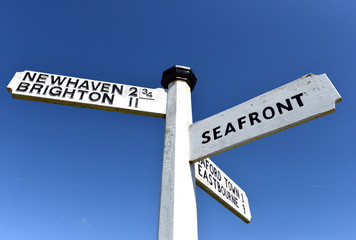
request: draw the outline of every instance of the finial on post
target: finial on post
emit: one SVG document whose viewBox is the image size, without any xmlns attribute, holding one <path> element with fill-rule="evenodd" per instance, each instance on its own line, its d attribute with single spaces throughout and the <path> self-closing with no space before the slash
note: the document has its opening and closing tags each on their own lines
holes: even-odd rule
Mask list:
<svg viewBox="0 0 356 240">
<path fill-rule="evenodd" d="M 167 89 L 169 84 L 170 83 L 177 80 L 182 80 L 187 82 L 191 89 L 192 92 L 197 82 L 197 78 L 196 76 L 193 72 L 190 67 L 180 66 L 181 65 L 176 65 L 164 71 L 162 77 L 161 83 L 163 87 Z"/>
</svg>

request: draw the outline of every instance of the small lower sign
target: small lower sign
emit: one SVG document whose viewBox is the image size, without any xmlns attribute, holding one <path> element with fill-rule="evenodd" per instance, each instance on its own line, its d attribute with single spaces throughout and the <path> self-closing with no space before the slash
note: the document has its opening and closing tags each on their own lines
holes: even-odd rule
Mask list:
<svg viewBox="0 0 356 240">
<path fill-rule="evenodd" d="M 235 183 L 219 168 L 208 158 L 203 160 L 202 160 L 195 163 L 195 173 L 196 185 L 197 185 L 214 198 L 233 213 L 245 222 L 248 223 L 251 221 L 251 214 L 249 206 L 248 199 L 244 191 Z"/>
</svg>

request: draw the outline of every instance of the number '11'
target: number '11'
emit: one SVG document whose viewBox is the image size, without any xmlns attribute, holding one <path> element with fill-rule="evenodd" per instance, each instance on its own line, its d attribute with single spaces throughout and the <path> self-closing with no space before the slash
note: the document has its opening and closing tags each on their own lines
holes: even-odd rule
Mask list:
<svg viewBox="0 0 356 240">
<path fill-rule="evenodd" d="M 135 108 L 139 107 L 138 106 L 138 102 L 139 98 L 135 98 L 137 100 L 133 100 L 135 99 L 131 97 L 130 98 L 129 103 L 129 107 L 132 107 L 133 106 L 133 102 L 135 102 L 134 105 Z"/>
</svg>

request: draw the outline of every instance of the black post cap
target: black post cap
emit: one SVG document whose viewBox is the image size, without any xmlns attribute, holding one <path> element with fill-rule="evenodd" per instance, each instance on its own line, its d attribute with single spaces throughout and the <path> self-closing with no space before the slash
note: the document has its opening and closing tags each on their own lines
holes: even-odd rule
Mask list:
<svg viewBox="0 0 356 240">
<path fill-rule="evenodd" d="M 191 67 L 179 66 L 181 65 L 176 65 L 164 71 L 162 76 L 161 85 L 165 88 L 167 89 L 169 84 L 170 83 L 177 80 L 182 80 L 187 82 L 191 89 L 192 92 L 197 82 L 197 78 L 196 76 L 190 68 Z"/>
</svg>

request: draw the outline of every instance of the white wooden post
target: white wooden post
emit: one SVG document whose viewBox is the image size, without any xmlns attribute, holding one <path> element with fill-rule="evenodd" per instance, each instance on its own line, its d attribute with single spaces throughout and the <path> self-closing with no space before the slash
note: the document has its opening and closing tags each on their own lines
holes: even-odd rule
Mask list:
<svg viewBox="0 0 356 240">
<path fill-rule="evenodd" d="M 195 188 L 195 179 L 194 164 L 190 164 L 189 159 L 190 155 L 189 148 L 189 126 L 192 122 L 191 97 L 191 91 L 194 87 L 197 79 L 189 67 L 178 66 L 174 66 L 164 72 L 162 78 L 162 85 L 168 89 L 164 147 L 162 171 L 159 221 L 158 236 L 158 240 L 198 240 L 197 219 L 197 214 Z"/>
</svg>

